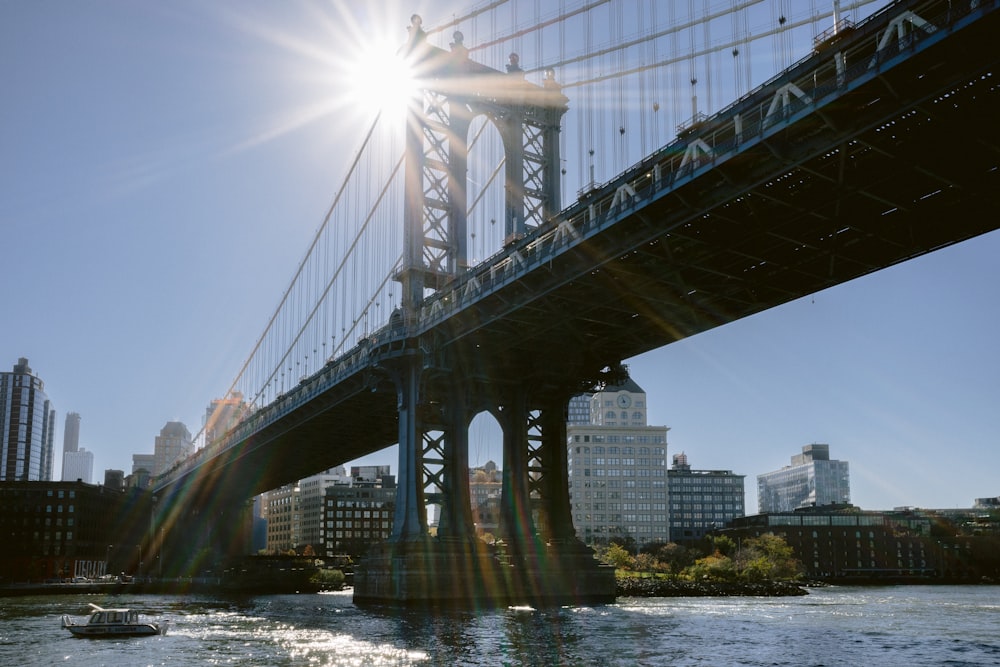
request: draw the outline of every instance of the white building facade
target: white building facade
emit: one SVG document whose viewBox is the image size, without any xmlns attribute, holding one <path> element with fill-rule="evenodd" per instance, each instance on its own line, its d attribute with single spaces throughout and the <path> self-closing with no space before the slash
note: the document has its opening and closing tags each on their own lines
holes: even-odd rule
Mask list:
<svg viewBox="0 0 1000 667">
<path fill-rule="evenodd" d="M 337 486 L 351 486 L 351 479 L 342 465 L 298 481 L 300 514 L 299 533 L 298 539 L 303 546 L 311 546 L 314 552 L 318 554 L 322 551 L 325 539 L 325 501 L 328 487 Z"/>
<path fill-rule="evenodd" d="M 94 456 L 92 452 L 88 451 L 84 448 L 78 448 L 77 450 L 64 452 L 63 456 L 62 473 L 62 481 L 75 481 L 80 480 L 88 484 L 93 484 L 93 474 Z"/>
<path fill-rule="evenodd" d="M 631 379 L 620 385 L 607 387 L 591 396 L 591 423 L 567 425 L 569 491 L 574 523 L 578 537 L 588 544 L 606 544 L 614 538 L 632 537 L 638 545 L 669 541 L 667 442 L 668 427 L 646 425 L 646 393 Z"/>
</svg>

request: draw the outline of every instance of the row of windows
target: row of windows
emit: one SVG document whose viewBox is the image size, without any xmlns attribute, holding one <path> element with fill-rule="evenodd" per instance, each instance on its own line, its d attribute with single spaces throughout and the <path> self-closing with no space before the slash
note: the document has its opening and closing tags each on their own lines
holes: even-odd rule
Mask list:
<svg viewBox="0 0 1000 667">
<path fill-rule="evenodd" d="M 769 525 L 782 525 L 795 526 L 802 525 L 825 526 L 829 525 L 836 526 L 882 526 L 884 517 L 880 516 L 858 515 L 829 516 L 791 515 L 772 515 L 768 517 Z"/>
<path fill-rule="evenodd" d="M 686 521 L 692 521 L 702 523 L 706 521 L 712 521 L 723 522 L 728 521 L 734 518 L 733 513 L 709 512 L 684 512 L 682 513 L 676 513 L 672 514 L 672 521 L 679 525 L 691 525 L 683 523 Z"/>
<path fill-rule="evenodd" d="M 600 457 L 595 457 L 592 459 L 589 457 L 582 457 L 582 465 L 590 465 L 592 461 L 594 465 L 622 465 L 633 466 L 637 465 L 649 468 L 651 461 L 653 466 L 665 466 L 666 462 L 665 459 L 633 458 L 626 458 L 612 457 L 608 458 Z M 577 460 L 573 462 L 579 463 Z"/>
<path fill-rule="evenodd" d="M 326 502 L 327 507 L 358 508 L 381 508 L 387 505 L 387 501 L 356 500 L 334 499 L 328 498 Z"/>
<path fill-rule="evenodd" d="M 26 516 L 22 521 L 16 518 L 8 519 L 0 514 L 0 525 L 8 524 L 13 527 L 19 525 L 27 526 L 32 524 L 37 525 L 42 525 L 43 523 L 40 517 L 35 517 L 33 521 Z M 44 520 L 44 526 L 63 526 L 64 521 L 61 517 L 57 517 L 54 522 L 52 518 L 46 517 Z M 74 519 L 71 517 L 65 520 L 65 525 L 71 527 L 75 525 Z"/>
<path fill-rule="evenodd" d="M 26 512 L 30 512 L 29 508 L 22 505 L 15 505 L 11 506 L 0 506 L 0 514 L 10 514 L 17 513 L 22 511 Z M 64 513 L 64 504 L 55 506 L 46 504 L 44 512 L 49 514 L 53 513 L 53 507 L 56 507 L 56 513 Z M 71 505 L 65 506 L 66 513 L 75 513 L 75 505 Z M 37 505 L 34 510 L 35 513 L 42 513 L 42 505 Z"/>
<path fill-rule="evenodd" d="M 741 485 L 742 476 L 731 476 L 708 478 L 677 475 L 671 475 L 674 484 L 679 484 L 685 486 L 693 486 L 695 491 L 703 489 L 707 491 L 710 490 L 710 486 L 722 486 Z"/>
<path fill-rule="evenodd" d="M 666 470 L 662 469 L 655 469 L 651 470 L 645 469 L 619 469 L 611 468 L 607 469 L 599 468 L 593 469 L 583 468 L 583 476 L 588 477 L 592 475 L 596 477 L 636 477 L 666 477 Z M 579 476 L 581 472 L 578 469 L 571 471 L 571 475 Z"/>
<path fill-rule="evenodd" d="M 664 491 L 643 492 L 629 491 L 622 492 L 618 491 L 611 491 L 607 492 L 599 491 L 585 491 L 582 498 L 589 499 L 592 497 L 595 499 L 604 499 L 606 495 L 610 499 L 666 499 L 667 493 Z"/>
<path fill-rule="evenodd" d="M 633 533 L 637 527 L 642 528 L 648 531 L 655 527 L 659 527 L 665 533 L 667 525 L 665 515 L 656 514 L 652 515 L 641 514 L 635 515 L 627 515 L 575 514 L 575 521 L 589 533 L 588 523 L 598 524 L 592 527 L 596 530 L 601 528 L 600 524 L 607 524 L 606 515 L 612 524 L 624 524 L 616 527 Z M 608 529 L 613 526 L 603 526 Z"/>
<path fill-rule="evenodd" d="M 738 511 L 742 512 L 743 504 L 739 502 L 737 503 L 671 503 L 671 510 L 675 512 L 682 511 L 697 511 L 704 510 L 727 511 Z"/>
<path fill-rule="evenodd" d="M 367 528 L 377 527 L 389 527 L 390 523 L 387 519 L 380 521 L 359 521 L 345 520 L 338 522 L 328 521 L 326 525 L 327 529 L 333 530 L 337 528 L 348 529 L 354 528 L 356 523 L 358 528 L 369 527 Z"/>
<path fill-rule="evenodd" d="M 390 534 L 386 531 L 382 531 L 360 530 L 356 531 L 346 530 L 338 530 L 335 535 L 336 539 L 340 540 L 347 539 L 387 539 Z"/>
<path fill-rule="evenodd" d="M 37 531 L 32 531 L 32 541 L 37 543 L 41 540 L 47 542 L 55 541 L 56 542 L 62 542 L 65 536 L 65 541 L 69 542 L 73 540 L 74 535 L 73 531 Z M 11 534 L 15 542 L 21 542 L 26 541 L 27 533 L 19 534 Z"/>
<path fill-rule="evenodd" d="M 336 518 L 387 518 L 391 516 L 391 511 L 353 510 L 337 510 L 335 513 Z"/>
<path fill-rule="evenodd" d="M 636 399 L 634 405 L 638 408 L 644 408 L 644 401 L 640 399 Z M 614 405 L 614 401 L 609 399 L 604 399 L 604 407 L 611 407 Z"/>
<path fill-rule="evenodd" d="M 43 495 L 41 490 L 27 490 L 6 488 L 0 491 L 0 497 L 6 498 L 31 499 L 35 499 L 39 498 Z M 76 498 L 75 490 L 70 490 L 58 489 L 57 492 L 52 489 L 47 489 L 44 495 L 48 497 L 68 498 L 72 499 Z"/>
<path fill-rule="evenodd" d="M 577 488 L 666 488 L 666 480 L 603 480 L 591 479 L 589 480 L 579 480 L 576 482 Z M 569 487 L 573 488 L 574 484 L 572 480 L 569 483 Z"/>
<path fill-rule="evenodd" d="M 742 504 L 743 495 L 739 493 L 698 494 L 679 493 L 671 488 L 670 497 L 675 506 L 679 503 L 689 504 L 694 502 L 718 503 L 723 502 L 738 502 Z"/>
<path fill-rule="evenodd" d="M 596 502 L 594 503 L 577 503 L 573 506 L 577 509 L 592 509 L 596 511 L 613 510 L 633 511 L 652 510 L 666 511 L 667 508 L 665 503 L 602 503 Z"/>
<path fill-rule="evenodd" d="M 634 411 L 632 414 L 631 419 L 638 421 L 643 421 L 643 413 L 640 411 Z M 605 419 L 615 419 L 619 416 L 614 410 L 610 410 L 605 413 Z M 620 412 L 620 418 L 623 420 L 629 420 L 629 414 L 625 411 Z"/>
<path fill-rule="evenodd" d="M 626 435 L 622 436 L 612 435 L 582 435 L 573 435 L 573 442 L 581 442 L 588 443 L 592 441 L 596 443 L 640 443 L 659 444 L 665 442 L 665 436 L 640 436 Z M 637 453 L 641 455 L 666 455 L 666 449 L 658 447 L 653 448 L 645 447 L 639 447 L 637 452 L 635 447 L 608 447 L 596 446 L 592 448 L 584 446 L 575 448 L 575 453 L 614 454 L 620 454 L 631 455 Z"/>
</svg>

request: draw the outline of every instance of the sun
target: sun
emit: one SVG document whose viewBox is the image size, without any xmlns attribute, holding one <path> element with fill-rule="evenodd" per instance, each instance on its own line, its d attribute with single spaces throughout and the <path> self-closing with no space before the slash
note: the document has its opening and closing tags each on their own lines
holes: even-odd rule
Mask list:
<svg viewBox="0 0 1000 667">
<path fill-rule="evenodd" d="M 349 60 L 345 74 L 346 94 L 351 104 L 367 115 L 380 114 L 394 120 L 403 118 L 408 107 L 419 90 L 419 86 L 415 71 L 405 56 L 400 41 L 383 38 L 365 40 L 358 45 L 356 52 Z"/>
</svg>

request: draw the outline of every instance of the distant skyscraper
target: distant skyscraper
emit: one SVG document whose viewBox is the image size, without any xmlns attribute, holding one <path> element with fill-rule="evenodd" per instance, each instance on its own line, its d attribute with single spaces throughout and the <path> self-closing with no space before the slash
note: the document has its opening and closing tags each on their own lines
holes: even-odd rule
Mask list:
<svg viewBox="0 0 1000 667">
<path fill-rule="evenodd" d="M 779 470 L 758 475 L 758 509 L 760 513 L 792 511 L 797 508 L 850 502 L 849 467 L 846 461 L 829 460 L 829 444 L 813 444 L 802 447 L 802 453 L 791 458 L 791 464 Z"/>
<path fill-rule="evenodd" d="M 205 433 L 205 442 L 210 443 L 219 438 L 223 437 L 227 431 L 236 426 L 242 416 L 246 406 L 242 393 L 234 392 L 229 398 L 217 399 L 212 400 L 206 411 L 204 427 Z"/>
<path fill-rule="evenodd" d="M 135 474 L 142 470 L 146 470 L 146 473 L 152 474 L 155 467 L 155 454 L 133 454 L 133 461 L 131 473 Z"/>
<path fill-rule="evenodd" d="M 64 431 L 61 481 L 75 481 L 79 479 L 89 484 L 93 482 L 93 453 L 79 448 L 79 441 L 81 418 L 78 413 L 72 412 L 66 415 Z"/>
<path fill-rule="evenodd" d="M 32 373 L 26 358 L 20 358 L 11 372 L 0 372 L 0 481 L 51 481 L 52 468 L 55 414 L 44 391 L 44 382 Z"/>
<path fill-rule="evenodd" d="M 609 386 L 591 396 L 591 423 L 567 425 L 569 490 L 574 523 L 578 536 L 587 544 L 605 544 L 614 537 L 632 537 L 640 545 L 655 542 L 666 542 L 668 538 L 667 473 L 667 427 L 646 425 L 646 393 L 630 378 L 623 385 Z"/>
<path fill-rule="evenodd" d="M 63 452 L 78 452 L 81 419 L 80 414 L 71 412 L 66 415 L 64 430 L 64 435 Z"/>
<path fill-rule="evenodd" d="M 182 422 L 168 422 L 161 430 L 160 435 L 155 438 L 154 451 L 154 466 L 153 475 L 159 475 L 165 472 L 177 461 L 191 454 L 193 450 L 193 444 L 190 432 Z"/>
<path fill-rule="evenodd" d="M 77 450 L 65 452 L 63 456 L 62 481 L 72 481 L 81 480 L 88 484 L 93 484 L 93 473 L 94 457 L 93 453 L 88 451 L 84 447 Z"/>
</svg>

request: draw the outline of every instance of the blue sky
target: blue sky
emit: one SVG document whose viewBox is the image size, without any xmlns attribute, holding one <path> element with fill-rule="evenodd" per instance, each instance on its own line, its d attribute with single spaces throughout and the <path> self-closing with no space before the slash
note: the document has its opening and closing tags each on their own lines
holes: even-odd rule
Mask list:
<svg viewBox="0 0 1000 667">
<path fill-rule="evenodd" d="M 386 3 L 370 16 L 367 3 L 100 2 L 0 2 L 0 219 L 1 273 L 0 364 L 6 370 L 27 356 L 59 413 L 57 447 L 61 451 L 63 418 L 70 410 L 82 414 L 81 445 L 94 452 L 96 478 L 107 468 L 130 469 L 132 453 L 152 453 L 154 437 L 168 420 L 180 420 L 197 432 L 208 401 L 223 394 L 263 328 L 329 205 L 365 124 L 363 110 L 343 96 L 330 72 L 352 67 L 354 57 L 374 42 L 401 44 L 411 11 L 446 18 L 463 9 L 438 2 Z M 748 510 L 756 510 L 755 475 L 784 465 L 809 442 L 829 443 L 833 457 L 851 462 L 853 502 L 865 508 L 969 506 L 975 497 L 1000 495 L 1000 352 L 995 342 L 1000 318 L 1000 234 L 994 233 L 678 343 L 628 362 L 635 379 L 648 393 L 651 423 L 668 425 L 670 452 L 686 451 L 693 467 L 730 469 L 747 476 Z M 501 457 L 487 430 L 475 427 L 471 438 L 473 463 Z M 397 466 L 387 454 L 368 459 Z"/>
</svg>

